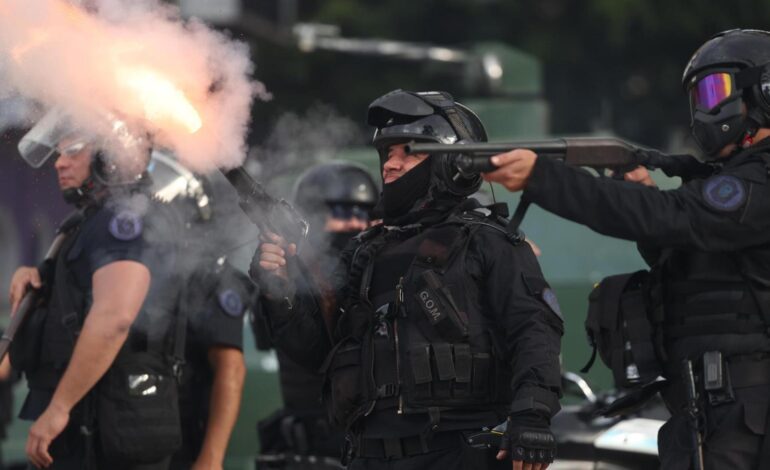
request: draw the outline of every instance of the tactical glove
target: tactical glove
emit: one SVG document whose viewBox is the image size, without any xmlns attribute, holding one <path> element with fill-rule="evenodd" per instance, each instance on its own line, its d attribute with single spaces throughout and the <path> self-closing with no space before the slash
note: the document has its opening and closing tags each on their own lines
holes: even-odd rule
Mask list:
<svg viewBox="0 0 770 470">
<path fill-rule="evenodd" d="M 546 419 L 541 417 L 533 417 L 529 415 L 517 416 L 513 415 L 507 418 L 505 431 L 501 438 L 500 450 L 508 451 L 511 460 L 538 463 L 552 463 L 556 454 L 556 439 L 550 430 Z"/>
</svg>

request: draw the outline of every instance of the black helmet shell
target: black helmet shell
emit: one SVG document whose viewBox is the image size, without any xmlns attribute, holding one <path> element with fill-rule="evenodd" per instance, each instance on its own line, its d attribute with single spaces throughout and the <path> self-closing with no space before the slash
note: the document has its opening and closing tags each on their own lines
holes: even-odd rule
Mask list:
<svg viewBox="0 0 770 470">
<path fill-rule="evenodd" d="M 390 92 L 374 100 L 369 106 L 367 120 L 368 124 L 375 127 L 372 143 L 378 151 L 382 165 L 387 158 L 388 149 L 392 144 L 414 141 L 425 141 L 449 144 L 461 141 L 482 142 L 487 140 L 487 134 L 481 121 L 475 113 L 461 103 L 457 103 L 449 93 L 441 91 L 427 92 L 412 92 L 398 89 Z M 431 192 L 435 195 L 439 193 L 447 193 L 454 196 L 467 196 L 477 191 L 482 182 L 480 175 L 467 176 L 460 174 L 454 163 L 458 155 L 454 154 L 433 155 L 431 166 L 432 171 Z M 449 118 L 452 112 L 457 119 Z"/>
<path fill-rule="evenodd" d="M 325 205 L 337 203 L 363 206 L 368 207 L 374 207 L 378 200 L 379 189 L 370 175 L 363 167 L 349 162 L 336 161 L 316 165 L 305 171 L 298 179 L 294 186 L 292 200 L 298 209 L 309 215 L 318 210 L 323 210 Z"/>
<path fill-rule="evenodd" d="M 734 29 L 717 34 L 701 46 L 693 55 L 685 68 L 682 79 L 682 85 L 686 90 L 691 83 L 692 79 L 701 72 L 710 69 L 728 67 L 747 68 L 770 63 L 770 32 L 759 30 L 750 30 Z"/>
</svg>

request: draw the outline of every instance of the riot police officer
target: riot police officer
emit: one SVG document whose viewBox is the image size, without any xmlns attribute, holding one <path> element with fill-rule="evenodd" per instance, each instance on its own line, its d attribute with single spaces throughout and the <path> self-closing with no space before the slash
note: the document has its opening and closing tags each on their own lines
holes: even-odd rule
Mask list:
<svg viewBox="0 0 770 470">
<path fill-rule="evenodd" d="M 169 203 L 185 228 L 177 238 L 185 257 L 179 264 L 182 287 L 175 314 L 186 326 L 184 336 L 184 365 L 181 370 L 179 397 L 183 439 L 181 449 L 174 454 L 170 468 L 182 470 L 222 468 L 230 436 L 238 416 L 246 372 L 242 350 L 244 317 L 256 300 L 256 288 L 247 276 L 234 268 L 227 260 L 226 245 L 217 234 L 228 224 L 221 210 L 217 210 L 210 182 L 204 177 L 193 174 L 168 155 L 157 151 L 153 155 L 151 170 L 153 193 Z"/>
<path fill-rule="evenodd" d="M 379 191 L 371 176 L 360 166 L 346 162 L 330 162 L 316 165 L 305 171 L 294 185 L 292 198 L 294 205 L 308 221 L 310 226 L 308 243 L 303 249 L 303 259 L 319 280 L 331 276 L 343 249 L 353 236 L 368 228 Z M 329 423 L 321 403 L 322 375 L 299 365 L 279 348 L 277 352 L 283 408 L 259 424 L 261 455 L 258 459 L 258 466 L 272 468 L 339 468 L 339 457 L 344 441 L 344 434 Z M 254 318 L 255 337 L 264 339 L 269 347 L 269 334 L 264 313 L 260 311 L 260 315 Z"/>
<path fill-rule="evenodd" d="M 294 246 L 286 246 L 278 236 L 261 245 L 251 272 L 266 283 L 268 316 L 275 343 L 296 361 L 325 371 L 324 399 L 333 421 L 347 430 L 350 440 L 349 469 L 496 468 L 544 469 L 553 460 L 555 441 L 549 429 L 550 419 L 558 410 L 560 391 L 559 356 L 562 319 L 555 296 L 544 279 L 531 248 L 519 233 L 507 233 L 496 210 L 484 215 L 475 200 L 467 198 L 482 184 L 479 175 L 460 173 L 454 164 L 455 155 L 406 155 L 404 145 L 411 141 L 451 142 L 487 140 L 485 131 L 477 115 L 444 92 L 411 92 L 396 90 L 377 99 L 369 106 L 368 123 L 376 128 L 373 143 L 380 156 L 383 184 L 381 204 L 384 222 L 354 238 L 345 251 L 332 279 L 333 293 L 313 295 L 319 286 L 298 274 Z M 508 422 L 505 433 L 488 431 L 501 421 Z"/>
<path fill-rule="evenodd" d="M 35 167 L 54 155 L 59 186 L 67 202 L 77 207 L 81 217 L 69 233 L 45 278 L 37 267 L 19 267 L 11 281 L 11 304 L 14 311 L 27 288 L 43 288 L 42 302 L 25 323 L 12 345 L 11 358 L 14 367 L 26 375 L 29 391 L 19 417 L 33 421 L 25 449 L 32 465 L 39 468 L 74 469 L 101 468 L 164 468 L 180 437 L 175 389 L 167 347 L 170 320 L 164 295 L 173 296 L 164 281 L 168 276 L 160 267 L 173 268 L 173 251 L 160 229 L 175 230 L 160 219 L 145 189 L 145 170 L 149 157 L 149 144 L 146 139 L 128 131 L 123 121 L 110 122 L 110 128 L 122 131 L 119 137 L 97 137 L 53 111 L 43 118 L 21 141 L 19 148 L 23 157 Z"/>
<path fill-rule="evenodd" d="M 770 189 L 767 182 L 770 159 L 770 33 L 756 30 L 730 30 L 712 37 L 696 51 L 685 68 L 682 83 L 690 98 L 691 132 L 703 153 L 704 167 L 678 189 L 663 191 L 657 189 L 644 168 L 626 176 L 631 182 L 589 177 L 584 172 L 520 149 L 492 158 L 501 168 L 485 177 L 502 183 L 511 190 L 524 190 L 523 197 L 554 213 L 587 226 L 600 233 L 637 242 L 644 258 L 653 267 L 649 291 L 649 312 L 658 329 L 654 340 L 668 385 L 662 393 L 673 416 L 660 431 L 658 442 L 663 469 L 686 469 L 702 460 L 691 436 L 703 438 L 702 455 L 706 468 L 769 468 L 770 450 L 767 427 L 770 396 L 770 272 L 768 268 Z M 686 404 L 688 378 L 680 373 L 680 364 L 688 359 L 693 367 L 697 398 Z M 696 427 L 686 412 L 695 412 L 700 422 Z"/>
</svg>

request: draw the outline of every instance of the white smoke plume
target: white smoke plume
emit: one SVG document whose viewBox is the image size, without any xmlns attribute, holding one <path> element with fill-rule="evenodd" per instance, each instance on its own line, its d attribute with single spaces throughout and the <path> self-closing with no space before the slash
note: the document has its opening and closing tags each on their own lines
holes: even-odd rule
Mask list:
<svg viewBox="0 0 770 470">
<path fill-rule="evenodd" d="M 98 134 L 108 132 L 100 119 L 106 113 L 116 114 L 136 128 L 152 135 L 156 145 L 170 148 L 187 167 L 204 174 L 218 167 L 230 168 L 241 164 L 246 155 L 245 138 L 249 122 L 251 104 L 254 97 L 270 98 L 263 86 L 251 78 L 253 67 L 247 46 L 211 29 L 200 21 L 182 19 L 177 8 L 154 0 L 92 0 L 77 3 L 63 0 L 1 0 L 0 5 L 0 96 L 14 94 L 36 101 L 46 108 L 58 108 L 70 116 L 76 124 Z"/>
</svg>

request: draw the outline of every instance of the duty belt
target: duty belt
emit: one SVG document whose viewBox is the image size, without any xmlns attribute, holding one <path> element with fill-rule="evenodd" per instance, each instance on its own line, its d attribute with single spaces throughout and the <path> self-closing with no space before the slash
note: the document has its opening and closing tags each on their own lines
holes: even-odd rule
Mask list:
<svg viewBox="0 0 770 470">
<path fill-rule="evenodd" d="M 437 433 L 429 438 L 418 435 L 399 438 L 376 439 L 358 438 L 356 444 L 354 453 L 356 457 L 363 458 L 391 459 L 409 457 L 423 454 L 444 449 L 455 448 L 460 445 L 462 437 L 461 432 L 445 432 Z"/>
</svg>

